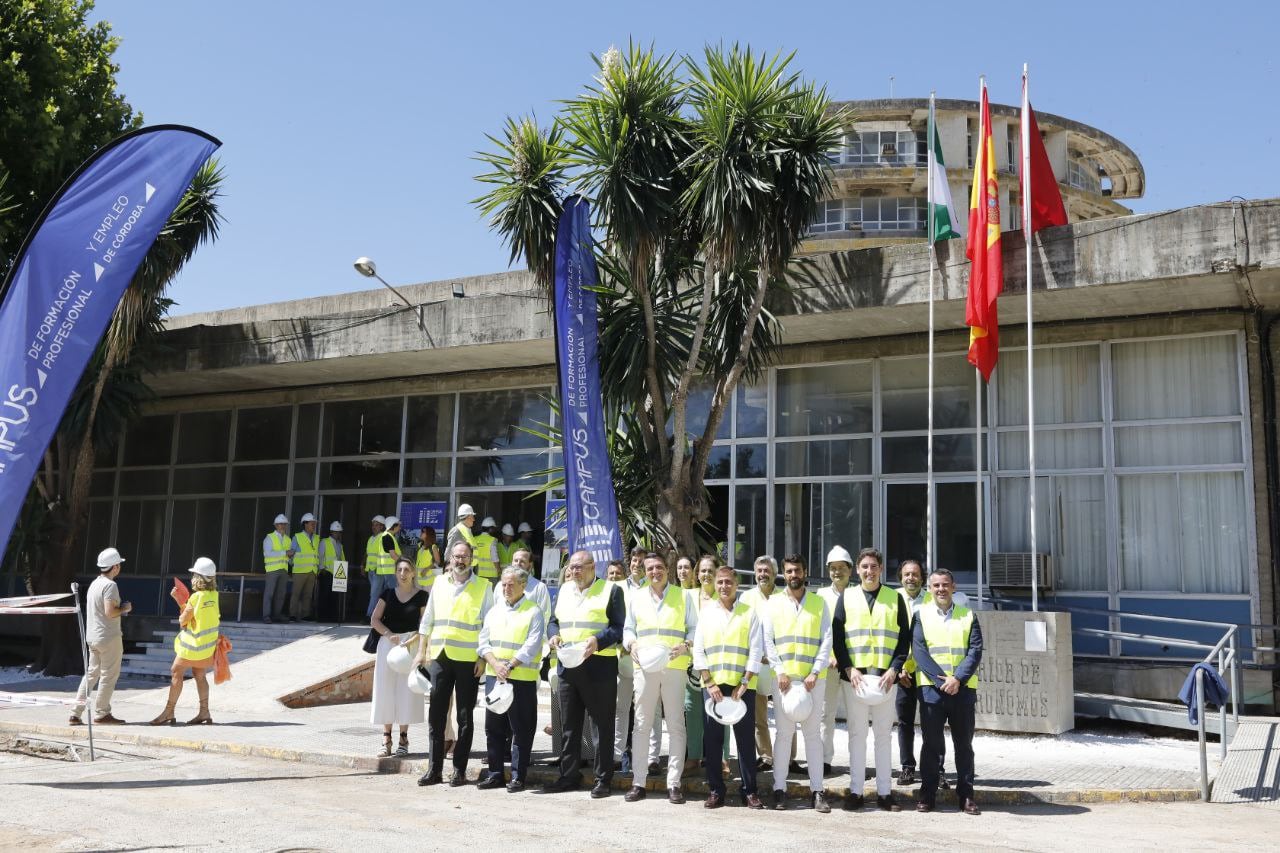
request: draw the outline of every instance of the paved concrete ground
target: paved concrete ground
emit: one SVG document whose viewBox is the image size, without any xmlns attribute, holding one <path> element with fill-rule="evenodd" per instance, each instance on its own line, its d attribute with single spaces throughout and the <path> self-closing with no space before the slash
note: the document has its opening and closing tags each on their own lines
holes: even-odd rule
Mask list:
<svg viewBox="0 0 1280 853">
<path fill-rule="evenodd" d="M 1186 803 L 1127 803 L 990 807 L 978 818 L 948 810 L 930 815 L 834 812 L 823 817 L 805 808 L 782 813 L 729 808 L 709 813 L 695 800 L 678 807 L 656 799 L 629 805 L 618 796 L 594 802 L 583 793 L 560 795 L 476 791 L 475 787 L 419 789 L 402 776 L 246 757 L 122 746 L 92 765 L 0 753 L 0 850 L 398 850 L 483 849 L 502 844 L 519 851 L 640 850 L 846 850 L 873 846 L 882 850 L 1148 850 L 1193 849 L 1230 851 L 1274 849 L 1280 814 L 1257 806 Z"/>
<path fill-rule="evenodd" d="M 1198 759 L 1194 741 L 1076 732 L 1058 738 L 980 734 L 975 741 L 978 776 L 977 800 L 985 805 L 1041 802 L 1061 804 L 1126 800 L 1198 800 Z M 386 773 L 420 773 L 425 769 L 427 725 L 410 727 L 411 755 L 407 760 L 375 758 L 381 743 L 379 731 L 368 723 L 368 704 L 352 704 L 303 709 L 271 708 L 260 696 L 214 686 L 211 707 L 217 726 L 152 727 L 134 724 L 121 727 L 94 727 L 100 738 L 119 742 L 264 757 Z M 68 708 L 60 706 L 0 709 L 0 732 L 42 734 L 51 737 L 85 739 L 86 731 L 67 727 Z M 117 691 L 112 712 L 133 724 L 157 715 L 164 698 L 155 681 L 124 683 Z M 836 774 L 825 779 L 828 790 L 841 794 L 849 788 L 847 741 L 842 723 L 836 737 Z M 75 678 L 0 685 L 0 689 L 29 691 L 43 695 L 68 697 L 74 693 Z M 482 714 L 477 715 L 478 729 L 469 770 L 473 778 L 479 772 L 484 750 Z M 550 737 L 539 729 L 534 749 L 535 763 L 552 759 Z M 188 684 L 178 708 L 179 720 L 195 715 L 194 686 Z M 549 723 L 549 695 L 543 684 L 540 723 Z M 791 775 L 791 790 L 798 796 L 808 789 L 801 776 Z M 684 781 L 691 794 L 704 790 L 702 779 L 690 776 Z M 664 778 L 649 777 L 654 790 L 664 785 Z M 618 788 L 630 784 L 625 776 L 614 779 Z M 899 795 L 910 796 L 915 789 L 898 787 Z M 894 765 L 899 764 L 895 738 Z M 772 781 L 762 777 L 762 789 Z"/>
</svg>

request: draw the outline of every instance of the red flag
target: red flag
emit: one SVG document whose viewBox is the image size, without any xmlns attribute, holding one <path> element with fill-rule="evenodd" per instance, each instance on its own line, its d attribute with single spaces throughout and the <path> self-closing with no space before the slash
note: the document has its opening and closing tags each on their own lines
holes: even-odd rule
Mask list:
<svg viewBox="0 0 1280 853">
<path fill-rule="evenodd" d="M 969 291 L 966 309 L 966 323 L 970 328 L 968 359 L 982 374 L 984 381 L 988 381 L 998 359 L 998 326 L 996 301 L 1003 287 L 1003 274 L 1000 207 L 987 91 L 984 84 L 981 97 L 981 131 L 975 158 L 966 253 L 970 261 Z"/>
<path fill-rule="evenodd" d="M 1036 123 L 1034 112 L 1025 96 L 1026 81 L 1024 76 L 1024 100 L 1023 121 L 1025 128 L 1023 135 L 1023 144 L 1028 145 L 1030 164 L 1030 181 L 1024 173 L 1023 163 L 1019 163 L 1020 185 L 1021 191 L 1030 201 L 1030 235 L 1046 227 L 1067 224 L 1068 220 L 1059 187 Z"/>
</svg>

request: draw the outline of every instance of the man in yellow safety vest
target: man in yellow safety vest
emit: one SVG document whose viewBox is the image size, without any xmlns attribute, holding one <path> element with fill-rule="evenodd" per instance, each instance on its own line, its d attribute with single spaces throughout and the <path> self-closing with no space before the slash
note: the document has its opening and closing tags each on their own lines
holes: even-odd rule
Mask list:
<svg viewBox="0 0 1280 853">
<path fill-rule="evenodd" d="M 283 514 L 278 514 L 274 521 L 274 531 L 266 536 L 263 542 L 264 568 L 266 575 L 262 606 L 263 620 L 266 624 L 283 617 L 289 573 L 289 563 L 294 554 L 293 541 L 289 534 L 289 518 Z"/>
<path fill-rule="evenodd" d="M 293 622 L 301 620 L 314 621 L 314 601 L 317 574 L 320 562 L 320 537 L 316 534 L 317 520 L 313 513 L 307 512 L 302 517 L 303 530 L 293 536 L 293 582 L 289 610 L 290 614 L 289 621 Z"/>
<path fill-rule="evenodd" d="M 366 617 L 366 621 L 370 618 L 382 591 L 382 582 L 378 577 L 378 568 L 381 563 L 382 547 L 382 538 L 386 529 L 384 516 L 378 514 L 371 519 L 371 534 L 366 543 L 365 555 L 363 569 L 370 588 Z"/>
<path fill-rule="evenodd" d="M 493 534 L 496 529 L 496 523 L 492 517 L 486 516 L 481 524 L 481 531 L 473 535 L 473 545 L 474 555 L 473 567 L 477 575 L 491 583 L 497 584 L 499 573 L 499 557 L 498 540 Z"/>
<path fill-rule="evenodd" d="M 339 521 L 333 521 L 329 527 L 329 536 L 320 541 L 320 571 L 318 579 L 319 590 L 317 616 L 321 622 L 341 622 L 345 617 L 345 613 L 339 613 L 337 594 L 332 591 L 336 562 L 346 561 L 345 552 L 341 537 L 343 527 Z"/>
</svg>

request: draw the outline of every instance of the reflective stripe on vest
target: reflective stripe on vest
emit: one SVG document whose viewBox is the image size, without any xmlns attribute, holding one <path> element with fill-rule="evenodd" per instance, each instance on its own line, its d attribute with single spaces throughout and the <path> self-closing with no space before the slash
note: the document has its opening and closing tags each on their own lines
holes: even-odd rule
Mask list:
<svg viewBox="0 0 1280 853">
<path fill-rule="evenodd" d="M 496 541 L 492 536 L 486 533 L 482 533 L 472 538 L 473 554 L 472 565 L 477 574 L 484 579 L 492 581 L 497 579 L 499 575 L 498 569 L 493 557 L 492 548 Z"/>
<path fill-rule="evenodd" d="M 416 575 L 418 586 L 423 589 L 431 589 L 440 572 L 435 570 L 434 557 L 430 547 L 420 547 L 415 558 Z"/>
<path fill-rule="evenodd" d="M 576 601 L 570 601 L 574 596 L 565 594 L 563 589 L 557 597 L 555 615 L 558 622 L 562 642 L 570 644 L 584 641 L 608 627 L 607 609 L 613 585 L 598 578 Z M 600 656 L 617 657 L 619 653 L 616 644 L 605 649 L 598 650 L 595 654 Z"/>
<path fill-rule="evenodd" d="M 737 602 L 724 628 L 714 627 L 709 621 L 703 629 L 704 650 L 709 664 L 708 668 L 713 682 L 718 685 L 738 686 L 745 674 L 749 655 L 750 621 L 753 609 L 748 603 Z M 748 684 L 748 689 L 757 690 L 757 676 L 753 675 Z"/>
<path fill-rule="evenodd" d="M 471 663 L 478 659 L 478 640 L 482 619 L 481 615 L 486 584 L 474 575 L 460 588 L 450 581 L 433 586 L 433 594 L 436 599 L 433 606 L 434 619 L 429 640 L 429 656 L 434 659 L 443 651 L 449 659 Z"/>
<path fill-rule="evenodd" d="M 395 571 L 395 564 L 401 555 L 401 546 L 398 538 L 392 535 L 393 543 L 393 552 L 379 553 L 376 573 L 380 575 L 394 575 Z M 380 552 L 383 546 L 380 541 L 378 545 Z"/>
<path fill-rule="evenodd" d="M 209 659 L 215 652 L 219 637 L 220 614 L 218 592 L 214 590 L 203 590 L 192 593 L 188 602 L 193 612 L 193 620 L 185 627 L 181 628 L 174 640 L 173 647 L 175 655 L 188 660 L 197 661 Z"/>
<path fill-rule="evenodd" d="M 315 573 L 319 568 L 318 537 L 314 534 L 309 534 L 302 532 L 294 536 L 295 554 L 293 560 L 293 573 L 298 574 L 306 574 Z"/>
<path fill-rule="evenodd" d="M 769 599 L 770 615 L 774 636 L 774 644 L 779 660 L 774 662 L 774 668 L 792 678 L 805 678 L 811 674 L 821 642 L 822 615 L 825 602 L 815 594 L 806 592 L 801 608 L 797 611 L 789 594 L 776 595 Z M 826 679 L 826 667 L 818 672 L 818 679 Z"/>
<path fill-rule="evenodd" d="M 899 588 L 898 592 L 906 604 L 908 613 L 909 619 L 914 619 L 917 608 L 912 596 L 909 595 L 905 588 Z M 913 674 L 918 670 L 914 660 L 909 652 L 908 657 L 903 666 L 903 672 L 909 674 Z M 931 594 L 926 590 L 920 606 L 932 601 Z"/>
<path fill-rule="evenodd" d="M 503 607 L 495 611 L 491 611 L 493 618 L 490 628 L 489 644 L 498 658 L 505 660 L 514 658 L 527 641 L 533 616 L 539 608 L 526 595 L 514 610 Z M 541 664 L 541 644 L 535 657 L 529 664 L 518 664 L 510 670 L 508 679 L 520 681 L 538 681 Z M 487 664 L 486 675 L 496 675 L 495 669 Z"/>
<path fill-rule="evenodd" d="M 320 565 L 323 570 L 333 573 L 335 561 L 345 560 L 344 551 L 341 541 L 329 537 L 321 540 L 320 545 Z"/>
<path fill-rule="evenodd" d="M 686 597 L 679 587 L 668 584 L 663 594 L 661 610 L 649 590 L 635 591 L 630 600 L 636 626 L 637 645 L 642 645 L 655 643 L 670 647 L 685 641 L 687 637 L 686 627 Z M 672 659 L 666 668 L 683 671 L 687 670 L 691 662 L 691 655 L 687 653 Z"/>
<path fill-rule="evenodd" d="M 868 610 L 865 592 L 860 586 L 849 586 L 844 593 L 845 620 L 847 647 L 854 668 L 862 670 L 873 668 L 884 670 L 889 669 L 901 631 L 898 621 L 898 593 L 885 585 L 881 585 L 876 595 L 874 606 Z"/>
<path fill-rule="evenodd" d="M 922 605 L 917 613 L 923 628 L 925 642 L 931 656 L 945 675 L 951 676 L 967 654 L 973 615 L 969 609 L 954 604 L 951 619 L 944 619 L 935 606 L 926 607 Z M 917 671 L 916 682 L 918 686 L 927 685 L 937 687 L 923 671 Z M 976 672 L 965 682 L 965 686 L 976 689 L 978 685 L 978 677 Z"/>
<path fill-rule="evenodd" d="M 289 559 L 284 553 L 277 555 L 269 555 L 266 551 L 273 550 L 284 552 L 290 549 L 290 539 L 277 532 L 271 532 L 267 537 L 272 547 L 268 549 L 264 542 L 264 570 L 268 572 L 287 570 Z"/>
</svg>

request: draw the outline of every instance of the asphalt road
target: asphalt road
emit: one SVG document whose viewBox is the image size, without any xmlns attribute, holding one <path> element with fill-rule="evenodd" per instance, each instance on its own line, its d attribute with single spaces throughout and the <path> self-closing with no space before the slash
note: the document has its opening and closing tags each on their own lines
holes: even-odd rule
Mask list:
<svg viewBox="0 0 1280 853">
<path fill-rule="evenodd" d="M 708 813 L 696 798 L 678 807 L 652 795 L 646 802 L 627 805 L 619 795 L 592 802 L 585 791 L 556 795 L 440 787 L 418 789 L 412 776 L 372 774 L 262 759 L 115 747 L 91 765 L 0 751 L 0 850 L 436 850 L 620 850 L 842 850 L 874 847 L 880 850 L 1164 850 L 1175 849 L 1227 850 L 1272 849 L 1280 829 L 1280 808 L 1248 805 L 1156 804 L 1018 807 L 971 817 L 947 810 L 932 815 L 834 812 L 824 816 L 800 807 L 788 812 L 751 812 L 735 806 Z"/>
</svg>

